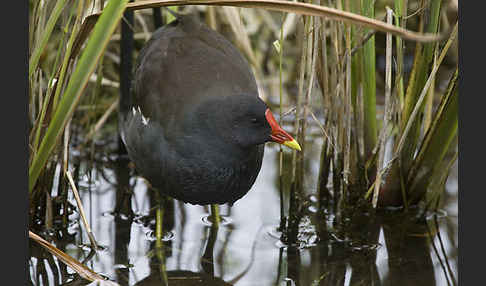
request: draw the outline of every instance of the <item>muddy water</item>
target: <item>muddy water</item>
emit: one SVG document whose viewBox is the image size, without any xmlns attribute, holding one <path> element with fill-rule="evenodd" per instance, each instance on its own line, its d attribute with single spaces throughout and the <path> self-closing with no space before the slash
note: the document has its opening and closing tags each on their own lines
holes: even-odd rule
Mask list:
<svg viewBox="0 0 486 286">
<path fill-rule="evenodd" d="M 280 203 L 278 189 L 278 147 L 274 144 L 267 144 L 261 173 L 251 191 L 232 207 L 222 206 L 223 223 L 216 229 L 210 225 L 208 208 L 168 200 L 164 214 L 164 251 L 156 252 L 154 239 L 155 213 L 151 203 L 152 194 L 142 178 L 134 176 L 126 158 L 117 156 L 112 147 L 99 147 L 94 161 L 87 161 L 78 154 L 73 154 L 72 162 L 78 162 L 80 193 L 88 219 L 97 242 L 103 248 L 91 256 L 88 246 L 89 240 L 74 205 L 68 229 L 51 232 L 57 246 L 98 273 L 121 285 L 162 285 L 161 280 L 165 276 L 173 285 L 457 285 L 458 233 L 457 168 L 449 178 L 446 194 L 440 212 L 429 213 L 424 224 L 412 219 L 413 215 L 403 215 L 390 211 L 377 216 L 358 212 L 338 215 L 327 210 L 318 211 L 312 195 L 315 191 L 319 162 L 320 145 L 317 139 L 307 146 L 305 188 L 308 201 L 301 224 L 298 247 L 288 247 L 280 242 L 278 228 L 280 216 Z M 31 257 L 29 261 L 30 279 L 33 285 L 89 284 L 31 242 Z M 348 222 L 349 227 L 344 230 L 336 223 L 338 216 L 342 226 Z"/>
</svg>

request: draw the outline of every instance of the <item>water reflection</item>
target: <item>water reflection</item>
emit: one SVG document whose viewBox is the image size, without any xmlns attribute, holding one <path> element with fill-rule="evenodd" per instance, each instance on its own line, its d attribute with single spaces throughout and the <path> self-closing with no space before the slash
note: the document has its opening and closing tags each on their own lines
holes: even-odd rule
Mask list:
<svg viewBox="0 0 486 286">
<path fill-rule="evenodd" d="M 278 160 L 278 146 L 268 145 L 262 170 L 252 190 L 232 207 L 222 206 L 220 212 L 227 220 L 217 228 L 208 223 L 209 208 L 190 205 L 171 200 L 166 200 L 164 215 L 164 238 L 162 247 L 158 249 L 154 242 L 155 208 L 153 193 L 142 178 L 134 176 L 128 160 L 122 156 L 116 156 L 115 161 L 102 159 L 89 175 L 96 180 L 95 187 L 79 189 L 98 244 L 107 248 L 96 253 L 86 264 L 95 271 L 122 285 L 163 285 L 164 275 L 171 285 L 455 285 L 457 274 L 457 181 L 455 176 L 450 179 L 444 207 L 448 215 L 436 219 L 432 215 L 427 222 L 418 223 L 406 216 L 386 214 L 377 216 L 356 211 L 348 213 L 318 212 L 314 205 L 317 199 L 311 199 L 304 210 L 298 246 L 285 246 L 279 240 L 280 204 L 278 190 L 278 168 L 273 167 Z M 31 243 L 29 268 L 32 285 L 64 285 L 83 282 L 60 262 Z M 57 230 L 52 240 L 58 247 L 80 261 L 86 259 L 89 251 L 77 246 L 89 239 L 78 226 Z M 309 160 L 306 167 L 306 195 L 312 194 L 317 182 L 318 160 Z M 319 158 L 320 142 L 308 143 L 309 158 Z M 79 218 L 75 212 L 69 217 L 72 222 Z M 102 170 L 103 176 L 93 174 Z"/>
</svg>

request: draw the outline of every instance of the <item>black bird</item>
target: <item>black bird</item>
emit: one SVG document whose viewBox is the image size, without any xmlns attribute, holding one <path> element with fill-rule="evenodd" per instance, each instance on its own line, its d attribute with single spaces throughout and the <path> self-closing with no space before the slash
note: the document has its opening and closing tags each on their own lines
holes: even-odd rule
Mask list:
<svg viewBox="0 0 486 286">
<path fill-rule="evenodd" d="M 134 163 L 137 171 L 162 193 L 187 203 L 203 205 L 208 204 L 232 204 L 247 193 L 255 181 L 261 167 L 264 150 L 264 143 L 272 141 L 300 150 L 298 143 L 278 125 L 267 105 L 258 96 L 257 85 L 248 63 L 232 44 L 222 36 L 209 28 L 190 15 L 179 15 L 173 22 L 156 30 L 139 54 L 129 95 L 120 99 L 120 133 L 130 158 Z"/>
</svg>

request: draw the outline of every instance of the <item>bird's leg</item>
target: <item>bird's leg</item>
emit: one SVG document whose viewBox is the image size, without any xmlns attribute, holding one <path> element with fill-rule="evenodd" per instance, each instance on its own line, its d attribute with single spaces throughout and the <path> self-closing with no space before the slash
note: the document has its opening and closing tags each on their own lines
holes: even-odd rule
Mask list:
<svg viewBox="0 0 486 286">
<path fill-rule="evenodd" d="M 168 278 L 166 272 L 164 247 L 162 238 L 163 232 L 163 218 L 164 212 L 163 203 L 165 200 L 165 196 L 161 194 L 156 190 L 155 195 L 157 205 L 156 214 L 156 219 L 155 236 L 156 234 L 155 249 L 156 255 L 159 261 L 161 278 L 165 285 L 168 285 Z"/>
<path fill-rule="evenodd" d="M 156 211 L 156 225 L 155 229 L 156 241 L 156 247 L 160 245 L 161 247 L 162 245 L 163 225 L 163 213 L 164 215 L 163 202 L 165 198 L 165 197 L 157 191 L 155 191 L 155 197 L 157 206 Z"/>
<path fill-rule="evenodd" d="M 217 237 L 219 226 L 219 221 L 218 224 L 214 223 L 210 226 L 208 239 L 205 249 L 204 253 L 201 260 L 201 265 L 204 271 L 208 274 L 214 277 L 214 248 Z M 219 220 L 218 209 L 218 205 L 214 204 L 210 206 L 212 210 L 212 215 L 216 214 Z M 215 208 L 216 212 L 213 210 Z"/>
<path fill-rule="evenodd" d="M 218 227 L 220 227 L 219 226 L 221 219 L 219 213 L 219 206 L 216 204 L 211 204 L 211 219 L 213 226 Z"/>
</svg>

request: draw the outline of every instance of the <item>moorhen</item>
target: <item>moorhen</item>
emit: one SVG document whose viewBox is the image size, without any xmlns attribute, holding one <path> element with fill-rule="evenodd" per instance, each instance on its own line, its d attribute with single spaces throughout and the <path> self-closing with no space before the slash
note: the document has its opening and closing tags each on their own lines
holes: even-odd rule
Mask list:
<svg viewBox="0 0 486 286">
<path fill-rule="evenodd" d="M 231 205 L 247 193 L 255 181 L 260 170 L 264 151 L 264 143 L 272 141 L 300 150 L 299 144 L 279 126 L 266 104 L 259 98 L 256 82 L 247 61 L 228 40 L 199 21 L 196 15 L 177 15 L 176 20 L 156 30 L 139 54 L 129 96 L 120 99 L 120 132 L 129 157 L 133 162 L 137 171 L 156 189 L 169 196 L 187 203 L 202 205 L 227 203 Z"/>
</svg>

